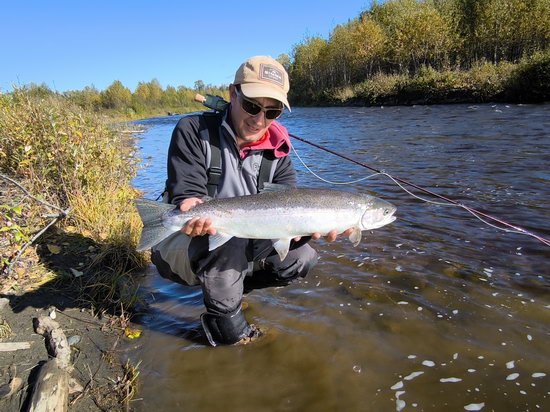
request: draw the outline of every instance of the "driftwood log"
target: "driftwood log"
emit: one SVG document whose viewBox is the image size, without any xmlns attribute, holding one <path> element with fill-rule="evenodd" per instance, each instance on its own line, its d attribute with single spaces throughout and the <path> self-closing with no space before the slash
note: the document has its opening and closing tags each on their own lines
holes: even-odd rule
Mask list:
<svg viewBox="0 0 550 412">
<path fill-rule="evenodd" d="M 34 387 L 29 408 L 29 412 L 48 412 L 52 411 L 59 412 L 66 412 L 68 409 L 69 387 L 69 373 L 64 369 L 60 367 L 60 362 L 55 358 L 49 360 L 41 367 L 37 377 L 36 383 Z"/>
<path fill-rule="evenodd" d="M 70 362 L 70 346 L 64 333 L 57 322 L 46 316 L 33 319 L 34 328 L 36 333 L 44 336 L 48 353 L 52 358 L 45 363 L 39 371 L 33 391 L 29 408 L 29 412 L 45 412 L 49 411 L 64 412 L 68 411 L 69 383 L 70 377 L 69 375 L 72 369 Z"/>
<path fill-rule="evenodd" d="M 29 349 L 32 343 L 28 342 L 3 342 L 5 343 L 0 343 L 0 352 L 16 351 L 17 350 Z"/>
</svg>

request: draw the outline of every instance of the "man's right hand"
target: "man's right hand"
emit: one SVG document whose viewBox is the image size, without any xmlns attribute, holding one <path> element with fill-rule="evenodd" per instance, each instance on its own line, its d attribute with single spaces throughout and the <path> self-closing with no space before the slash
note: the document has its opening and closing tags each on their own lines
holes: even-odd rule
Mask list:
<svg viewBox="0 0 550 412">
<path fill-rule="evenodd" d="M 191 237 L 202 236 L 207 234 L 214 235 L 216 234 L 216 229 L 212 225 L 211 219 L 207 218 L 203 218 L 195 217 L 186 223 L 181 230 L 182 232 Z M 182 212 L 186 212 L 195 206 L 204 202 L 199 198 L 189 198 L 182 201 L 179 208 Z"/>
</svg>

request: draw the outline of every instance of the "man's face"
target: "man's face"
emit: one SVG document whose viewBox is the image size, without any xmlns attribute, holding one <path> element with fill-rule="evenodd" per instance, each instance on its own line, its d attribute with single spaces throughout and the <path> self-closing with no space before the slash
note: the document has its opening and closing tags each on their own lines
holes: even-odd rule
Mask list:
<svg viewBox="0 0 550 412">
<path fill-rule="evenodd" d="M 234 129 L 239 140 L 238 143 L 243 144 L 255 142 L 263 136 L 273 121 L 275 119 L 267 119 L 263 110 L 255 115 L 250 114 L 244 110 L 241 103 L 243 98 L 242 93 L 238 92 L 235 86 L 231 85 L 230 88 L 231 112 L 231 117 Z M 266 108 L 280 109 L 282 105 L 279 101 L 269 98 L 247 98 L 248 100 Z"/>
</svg>

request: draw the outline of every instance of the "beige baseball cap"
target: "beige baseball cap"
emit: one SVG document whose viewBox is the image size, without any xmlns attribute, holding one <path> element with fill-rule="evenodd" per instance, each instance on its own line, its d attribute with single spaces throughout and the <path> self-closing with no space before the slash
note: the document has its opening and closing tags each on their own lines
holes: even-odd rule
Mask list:
<svg viewBox="0 0 550 412">
<path fill-rule="evenodd" d="M 236 72 L 233 84 L 239 84 L 242 92 L 246 97 L 253 98 L 258 98 L 263 97 L 272 98 L 281 102 L 291 111 L 287 98 L 287 94 L 289 90 L 289 80 L 287 72 L 282 65 L 270 56 L 254 56 L 245 61 Z"/>
</svg>

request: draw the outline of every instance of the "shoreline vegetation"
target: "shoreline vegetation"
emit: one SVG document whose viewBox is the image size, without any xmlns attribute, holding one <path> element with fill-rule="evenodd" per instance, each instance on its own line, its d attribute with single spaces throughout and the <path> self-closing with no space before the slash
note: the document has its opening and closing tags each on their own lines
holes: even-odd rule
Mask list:
<svg viewBox="0 0 550 412">
<path fill-rule="evenodd" d="M 0 96 L 0 386 L 10 390 L 0 391 L 0 410 L 26 410 L 31 397 L 45 403 L 35 409 L 51 410 L 53 404 L 64 405 L 63 410 L 95 411 L 100 410 L 128 410 L 136 386 L 137 366 L 124 361 L 117 346 L 121 340 L 140 335 L 130 323 L 130 311 L 138 304 L 136 275 L 146 266 L 147 256 L 134 251 L 141 224 L 131 202 L 140 194 L 130 185 L 138 164 L 133 142 L 105 117 L 81 108 L 62 96 L 52 95 L 38 97 L 27 90 L 17 90 Z M 57 320 L 53 327 L 61 340 L 61 348 L 70 345 L 70 365 L 43 361 L 48 359 L 47 347 L 37 335 L 31 333 L 33 325 L 40 316 Z M 60 382 L 53 384 L 55 391 L 41 384 L 40 377 L 49 372 Z M 3 344 L 12 344 L 11 349 L 5 352 Z M 15 349 L 13 343 L 26 344 Z M 78 385 L 69 387 L 74 378 Z"/>
<path fill-rule="evenodd" d="M 134 119 L 204 110 L 203 106 L 193 100 L 196 93 L 218 95 L 228 99 L 228 87 L 208 85 L 197 79 L 193 88 L 168 86 L 164 89 L 158 81 L 140 82 L 133 92 L 116 79 L 109 87 L 101 91 L 92 86 L 62 93 L 50 90 L 46 85 L 26 84 L 0 96 L 0 342 L 24 339 L 33 315 L 38 309 L 51 316 L 56 310 L 66 322 L 60 326 L 91 333 L 89 324 L 94 323 L 105 342 L 100 351 L 75 344 L 73 355 L 84 351 L 99 364 L 110 363 L 111 369 L 103 371 L 103 379 L 110 373 L 124 378 L 100 386 L 101 373 L 88 373 L 78 356 L 74 367 L 80 368 L 83 391 L 71 396 L 71 410 L 126 410 L 135 390 L 138 372 L 137 365 L 117 363 L 116 345 L 120 338 L 129 339 L 140 335 L 130 323 L 132 311 L 140 306 L 135 278 L 148 263 L 148 255 L 135 252 L 141 224 L 132 203 L 140 194 L 130 185 L 139 165 L 131 127 L 126 122 Z M 282 55 L 277 58 L 289 71 L 292 88 L 290 98 L 292 106 L 364 106 L 491 102 L 544 103 L 550 100 L 550 0 L 394 0 L 376 3 L 345 24 L 337 26 L 327 38 L 309 37 L 294 46 L 290 55 Z M 0 409 L 19 410 L 28 394 L 21 390 L 5 399 L 0 390 Z M 21 350 L 10 355 L 14 365 L 29 359 Z M 27 373 L 20 376 L 31 387 L 34 381 L 26 366 Z M 41 353 L 35 343 L 32 353 L 38 357 Z M 0 378 L 7 375 L 0 369 Z M 84 404 L 91 397 L 94 403 Z"/>
<path fill-rule="evenodd" d="M 293 47 L 292 58 L 280 56 L 289 70 L 291 81 L 291 102 L 298 105 L 349 105 L 416 104 L 501 101 L 524 103 L 536 103 L 549 101 L 550 67 L 550 2 L 546 0 L 394 0 L 382 2 L 374 1 L 370 8 L 344 24 L 336 26 L 327 39 L 317 36 L 308 37 Z"/>
</svg>

